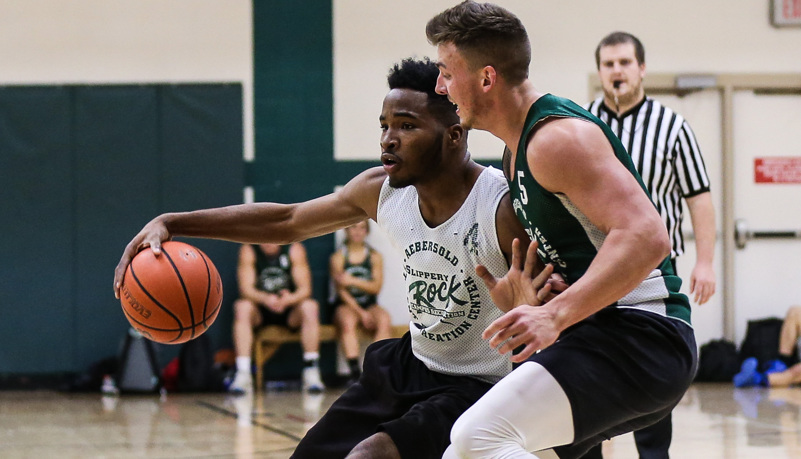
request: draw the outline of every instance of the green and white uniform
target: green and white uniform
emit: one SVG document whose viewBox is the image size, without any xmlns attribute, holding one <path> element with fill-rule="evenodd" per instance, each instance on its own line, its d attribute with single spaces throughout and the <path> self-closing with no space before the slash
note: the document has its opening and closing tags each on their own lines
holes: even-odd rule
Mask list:
<svg viewBox="0 0 801 459">
<path fill-rule="evenodd" d="M 373 280 L 371 256 L 374 250 L 367 246 L 364 260 L 358 263 L 351 263 L 350 258 L 350 253 L 346 244 L 340 249 L 344 258 L 343 271 L 356 278 L 368 281 Z M 376 304 L 377 300 L 377 296 L 367 292 L 357 287 L 349 286 L 347 290 L 362 309 L 366 309 Z M 342 299 L 337 297 L 335 301 L 336 306 L 343 304 Z"/>
<path fill-rule="evenodd" d="M 452 445 L 442 458 L 529 458 L 532 451 L 552 449 L 559 458 L 578 458 L 603 440 L 653 424 L 666 416 L 679 401 L 692 381 L 697 365 L 697 350 L 690 322 L 689 304 L 686 296 L 679 293 L 680 281 L 666 260 L 627 296 L 562 331 L 556 342 L 537 352 L 499 382 L 457 420 L 451 432 Z M 608 127 L 573 102 L 550 95 L 537 99 L 528 112 L 509 182 L 513 207 L 530 236 L 539 242 L 541 259 L 555 267 L 572 284 L 585 273 L 604 242 L 605 236 L 566 196 L 549 192 L 535 180 L 528 168 L 526 147 L 541 121 L 552 117 L 575 118 L 596 124 L 604 132 L 620 161 L 639 179 L 628 155 Z"/>
<path fill-rule="evenodd" d="M 292 265 L 290 255 L 290 245 L 282 245 L 278 253 L 274 255 L 267 255 L 258 245 L 254 244 L 251 246 L 256 256 L 256 271 L 257 275 L 256 288 L 271 294 L 278 294 L 283 290 L 294 291 L 296 287 L 292 277 Z M 260 304 L 258 308 L 261 318 L 261 325 L 281 325 L 288 326 L 289 309 L 279 314 L 272 311 Z"/>
<path fill-rule="evenodd" d="M 552 117 L 569 117 L 582 119 L 598 125 L 612 144 L 617 158 L 632 173 L 647 195 L 646 189 L 627 152 L 607 125 L 571 101 L 546 94 L 535 103 L 527 116 L 515 160 L 514 173 L 510 186 L 513 205 L 517 215 L 531 238 L 539 242 L 539 256 L 547 263 L 552 263 L 557 271 L 563 275 L 570 284 L 574 283 L 586 272 L 606 237 L 566 196 L 553 193 L 543 188 L 532 175 L 528 167 L 526 149 L 529 140 L 539 122 Z M 641 309 L 690 323 L 690 306 L 687 297 L 679 292 L 681 280 L 673 271 L 668 257 L 639 286 L 618 301 L 615 306 Z"/>
</svg>

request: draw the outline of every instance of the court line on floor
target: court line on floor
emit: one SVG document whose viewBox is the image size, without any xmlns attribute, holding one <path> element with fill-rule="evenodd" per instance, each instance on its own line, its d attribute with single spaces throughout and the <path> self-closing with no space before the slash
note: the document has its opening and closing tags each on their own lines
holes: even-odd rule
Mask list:
<svg viewBox="0 0 801 459">
<path fill-rule="evenodd" d="M 291 433 L 277 428 L 265 423 L 263 423 L 251 418 L 250 422 L 254 426 L 260 427 L 283 436 L 299 442 L 302 438 Z M 229 417 L 236 419 L 238 418 L 237 413 L 225 409 L 208 402 L 202 401 L 196 401 L 196 404 L 212 410 Z"/>
</svg>

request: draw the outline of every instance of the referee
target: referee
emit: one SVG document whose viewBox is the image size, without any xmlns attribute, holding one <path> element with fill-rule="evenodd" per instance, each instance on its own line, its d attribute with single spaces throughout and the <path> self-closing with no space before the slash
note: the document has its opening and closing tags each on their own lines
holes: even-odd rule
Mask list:
<svg viewBox="0 0 801 459">
<path fill-rule="evenodd" d="M 644 46 L 635 36 L 624 32 L 613 32 L 601 40 L 595 51 L 596 63 L 604 95 L 593 101 L 585 107 L 609 126 L 621 140 L 630 155 L 667 227 L 672 242 L 671 261 L 676 271 L 676 258 L 684 252 L 684 243 L 681 228 L 683 213 L 682 198 L 686 201 L 695 235 L 697 252 L 696 263 L 690 277 L 690 290 L 697 304 L 704 304 L 715 291 L 715 278 L 713 262 L 716 235 L 714 209 L 711 197 L 709 180 L 701 153 L 692 130 L 684 118 L 659 102 L 645 95 L 642 81 L 646 71 Z M 641 459 L 667 458 L 672 435 L 671 415 L 658 423 L 633 433 Z M 584 458 L 601 458 L 600 445 Z"/>
</svg>

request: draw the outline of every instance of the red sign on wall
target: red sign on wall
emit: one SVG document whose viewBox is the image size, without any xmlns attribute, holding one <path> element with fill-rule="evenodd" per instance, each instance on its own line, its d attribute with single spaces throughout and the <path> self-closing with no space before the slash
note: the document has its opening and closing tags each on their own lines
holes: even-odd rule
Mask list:
<svg viewBox="0 0 801 459">
<path fill-rule="evenodd" d="M 796 26 L 801 25 L 801 0 L 771 0 L 771 21 L 773 25 L 777 27 Z"/>
<path fill-rule="evenodd" d="M 801 183 L 801 157 L 767 157 L 765 158 L 755 158 L 754 163 L 754 179 L 755 183 Z"/>
</svg>

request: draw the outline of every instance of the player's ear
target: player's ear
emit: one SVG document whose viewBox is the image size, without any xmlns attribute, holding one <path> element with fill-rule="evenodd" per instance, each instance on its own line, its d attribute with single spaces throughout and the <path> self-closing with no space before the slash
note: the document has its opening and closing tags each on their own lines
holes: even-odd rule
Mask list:
<svg viewBox="0 0 801 459">
<path fill-rule="evenodd" d="M 447 131 L 448 135 L 447 137 L 449 142 L 455 145 L 462 142 L 466 135 L 466 131 L 461 125 L 457 123 L 450 126 Z"/>
<path fill-rule="evenodd" d="M 493 66 L 485 66 L 482 70 L 482 91 L 487 92 L 494 87 L 497 82 L 498 74 Z"/>
</svg>

